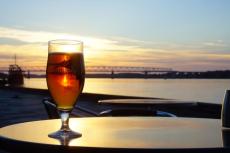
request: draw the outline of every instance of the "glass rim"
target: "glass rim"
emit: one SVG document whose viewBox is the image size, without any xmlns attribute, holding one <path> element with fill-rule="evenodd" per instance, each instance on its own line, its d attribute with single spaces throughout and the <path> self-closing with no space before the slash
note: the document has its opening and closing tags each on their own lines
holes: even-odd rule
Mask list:
<svg viewBox="0 0 230 153">
<path fill-rule="evenodd" d="M 56 39 L 48 41 L 49 46 L 50 44 L 63 45 L 83 45 L 83 42 L 78 40 L 64 39 Z"/>
</svg>

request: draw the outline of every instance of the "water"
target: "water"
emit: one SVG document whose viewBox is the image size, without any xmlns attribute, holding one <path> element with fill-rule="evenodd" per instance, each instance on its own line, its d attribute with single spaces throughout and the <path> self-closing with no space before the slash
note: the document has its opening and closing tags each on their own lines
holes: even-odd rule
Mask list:
<svg viewBox="0 0 230 153">
<path fill-rule="evenodd" d="M 167 98 L 183 100 L 194 101 L 206 102 L 217 103 L 222 103 L 224 95 L 226 89 L 230 89 L 230 79 L 170 79 L 164 80 L 166 79 L 108 79 L 88 78 L 86 80 L 83 92 L 98 93 L 108 94 L 123 95 L 135 96 L 150 97 Z M 43 89 L 47 89 L 46 80 L 44 78 L 34 79 L 25 79 L 25 87 Z"/>
</svg>

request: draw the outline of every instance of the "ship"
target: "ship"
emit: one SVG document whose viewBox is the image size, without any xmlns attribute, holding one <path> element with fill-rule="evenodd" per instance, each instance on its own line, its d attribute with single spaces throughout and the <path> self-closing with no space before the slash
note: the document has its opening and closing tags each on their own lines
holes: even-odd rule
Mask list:
<svg viewBox="0 0 230 153">
<path fill-rule="evenodd" d="M 21 68 L 16 64 L 11 65 L 9 66 L 8 77 L 8 84 L 14 86 L 14 85 L 18 86 L 19 85 L 23 85 L 24 83 L 23 72 Z"/>
</svg>

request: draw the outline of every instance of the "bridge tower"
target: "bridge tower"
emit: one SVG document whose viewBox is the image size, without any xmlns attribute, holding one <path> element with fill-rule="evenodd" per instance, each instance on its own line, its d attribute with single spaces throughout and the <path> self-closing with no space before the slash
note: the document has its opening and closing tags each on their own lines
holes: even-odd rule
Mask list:
<svg viewBox="0 0 230 153">
<path fill-rule="evenodd" d="M 148 71 L 144 71 L 145 80 L 146 79 L 148 78 Z"/>
<path fill-rule="evenodd" d="M 27 77 L 29 80 L 31 76 L 30 75 L 30 70 L 28 70 L 27 73 Z"/>
</svg>

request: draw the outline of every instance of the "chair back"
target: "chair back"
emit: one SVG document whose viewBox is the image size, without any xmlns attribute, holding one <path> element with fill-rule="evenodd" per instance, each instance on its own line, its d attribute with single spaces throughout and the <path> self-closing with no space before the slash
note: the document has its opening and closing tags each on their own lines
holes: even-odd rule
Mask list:
<svg viewBox="0 0 230 153">
<path fill-rule="evenodd" d="M 101 116 L 151 116 L 168 117 L 175 117 L 177 116 L 171 113 L 166 112 L 157 110 L 145 109 L 135 109 L 129 108 L 131 109 L 127 108 L 129 109 L 122 108 L 118 108 L 120 109 L 110 109 L 103 111 L 98 115 Z"/>
<path fill-rule="evenodd" d="M 57 109 L 56 104 L 53 103 L 51 98 L 44 98 L 42 101 L 43 105 L 44 104 L 47 114 L 50 119 L 58 119 L 59 117 L 59 115 Z"/>
</svg>

